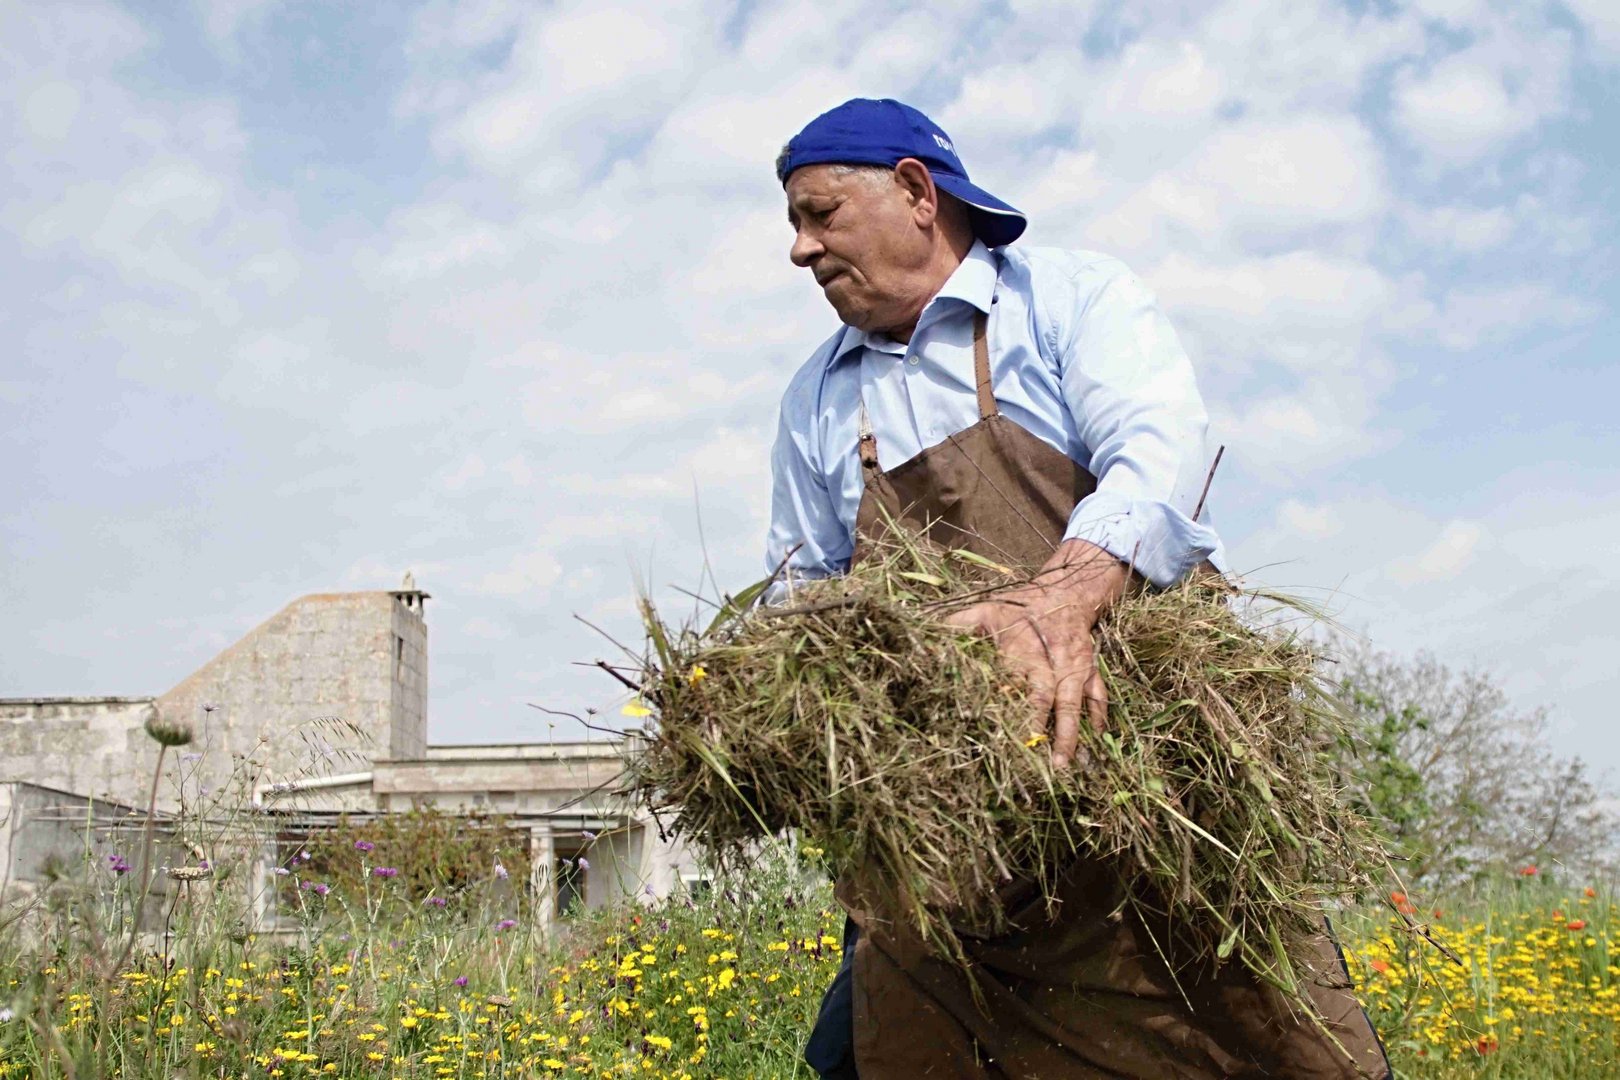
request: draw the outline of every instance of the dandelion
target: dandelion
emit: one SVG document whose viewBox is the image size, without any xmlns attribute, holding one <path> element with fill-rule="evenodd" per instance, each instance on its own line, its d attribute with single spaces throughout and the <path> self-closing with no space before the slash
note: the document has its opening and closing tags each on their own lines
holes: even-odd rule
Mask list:
<svg viewBox="0 0 1620 1080">
<path fill-rule="evenodd" d="M 379 866 L 372 869 L 373 876 L 380 878 L 392 878 L 397 876 L 398 872 L 397 868 L 391 867 Z"/>
<path fill-rule="evenodd" d="M 368 853 L 374 850 L 375 843 L 361 839 L 354 842 L 354 848 L 363 853 Z"/>
</svg>

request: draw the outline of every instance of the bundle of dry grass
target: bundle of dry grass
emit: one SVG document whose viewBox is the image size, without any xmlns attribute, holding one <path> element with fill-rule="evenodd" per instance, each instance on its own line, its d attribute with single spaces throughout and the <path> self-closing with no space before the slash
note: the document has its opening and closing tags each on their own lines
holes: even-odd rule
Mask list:
<svg viewBox="0 0 1620 1080">
<path fill-rule="evenodd" d="M 1225 585 L 1194 583 L 1124 599 L 1097 631 L 1110 699 L 1108 726 L 1099 734 L 1084 728 L 1078 765 L 1056 773 L 1045 741 L 1035 737 L 1023 685 L 1004 668 L 992 643 L 947 628 L 939 617 L 985 595 L 998 575 L 976 558 L 896 544 L 843 578 L 810 585 L 776 608 L 754 608 L 745 593 L 705 629 L 671 627 L 646 605 L 649 651 L 642 676 L 642 699 L 655 715 L 631 764 L 631 790 L 655 810 L 673 812 L 671 831 L 726 857 L 786 828 L 825 851 L 834 873 L 855 878 L 863 894 L 945 952 L 954 952 L 956 927 L 981 932 L 1003 926 L 997 888 L 1018 877 L 1051 889 L 1054 874 L 1081 856 L 1102 859 L 1124 880 L 1129 898 L 1154 925 L 1172 925 L 1197 957 L 1239 960 L 1281 987 L 1293 989 L 1293 943 L 1321 928 L 1321 902 L 1361 891 L 1384 861 L 1376 835 L 1343 803 L 1329 749 L 1343 730 L 1307 642 L 1274 619 L 1269 629 L 1244 624 Z"/>
</svg>

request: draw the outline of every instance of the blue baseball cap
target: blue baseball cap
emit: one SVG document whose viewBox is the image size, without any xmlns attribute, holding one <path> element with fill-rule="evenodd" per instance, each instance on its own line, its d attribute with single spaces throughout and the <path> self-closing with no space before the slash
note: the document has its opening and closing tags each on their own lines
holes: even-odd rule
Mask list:
<svg viewBox="0 0 1620 1080">
<path fill-rule="evenodd" d="M 1028 222 L 1021 212 L 972 183 L 947 134 L 921 111 L 893 99 L 852 99 L 815 118 L 784 147 L 776 162 L 777 178 L 785 185 L 792 172 L 803 166 L 826 163 L 893 166 L 905 158 L 915 158 L 927 166 L 937 187 L 967 204 L 976 235 L 990 247 L 1010 244 L 1022 234 Z"/>
</svg>

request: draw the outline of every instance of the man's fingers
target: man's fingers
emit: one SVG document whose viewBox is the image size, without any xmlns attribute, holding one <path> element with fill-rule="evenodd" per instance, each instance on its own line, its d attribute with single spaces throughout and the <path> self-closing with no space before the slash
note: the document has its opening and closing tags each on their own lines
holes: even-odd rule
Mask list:
<svg viewBox="0 0 1620 1080">
<path fill-rule="evenodd" d="M 1032 728 L 1036 735 L 1044 734 L 1048 727 L 1054 704 L 1057 687 L 1050 668 L 1030 667 L 1024 671 L 1030 694 L 1029 699 L 1032 715 Z"/>
<path fill-rule="evenodd" d="M 1108 697 L 1106 686 L 1100 668 L 1094 666 L 1090 676 L 1085 682 L 1084 687 L 1085 704 L 1093 731 L 1100 735 L 1106 729 Z"/>
<path fill-rule="evenodd" d="M 993 637 L 994 633 L 991 623 L 990 613 L 985 604 L 976 604 L 948 614 L 942 621 L 947 625 L 962 631 L 979 635 Z"/>
<path fill-rule="evenodd" d="M 1054 766 L 1059 769 L 1067 768 L 1073 760 L 1078 744 L 1079 723 L 1085 704 L 1084 690 L 1086 683 L 1078 673 L 1072 673 L 1057 680 L 1054 704 L 1054 717 L 1052 758 Z"/>
</svg>

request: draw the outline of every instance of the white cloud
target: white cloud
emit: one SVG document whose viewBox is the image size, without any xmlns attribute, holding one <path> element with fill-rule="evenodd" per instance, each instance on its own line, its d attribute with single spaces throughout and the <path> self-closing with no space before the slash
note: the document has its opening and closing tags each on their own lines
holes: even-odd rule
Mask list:
<svg viewBox="0 0 1620 1080">
<path fill-rule="evenodd" d="M 481 575 L 463 586 L 478 595 L 503 598 L 523 597 L 530 602 L 542 600 L 545 593 L 562 575 L 562 565 L 549 550 L 535 548 L 516 555 L 501 569 Z"/>
<path fill-rule="evenodd" d="M 1432 331 L 1441 344 L 1450 349 L 1470 349 L 1485 341 L 1541 327 L 1569 328 L 1594 318 L 1601 310 L 1592 302 L 1561 294 L 1545 283 L 1526 283 L 1512 285 L 1456 288 L 1446 293 Z"/>
<path fill-rule="evenodd" d="M 1392 120 L 1408 141 L 1432 159 L 1450 166 L 1462 166 L 1499 151 L 1567 107 L 1567 40 L 1555 31 L 1503 22 L 1477 44 L 1443 58 L 1424 69 L 1411 67 L 1401 73 L 1394 85 Z"/>
<path fill-rule="evenodd" d="M 1389 575 L 1395 581 L 1404 585 L 1434 582 L 1454 578 L 1465 569 L 1474 557 L 1476 550 L 1487 535 L 1485 530 L 1478 522 L 1459 520 L 1447 523 L 1429 546 L 1416 555 L 1396 561 L 1389 569 Z"/>
<path fill-rule="evenodd" d="M 1468 254 L 1476 254 L 1499 247 L 1510 239 L 1518 226 L 1515 214 L 1506 207 L 1431 206 L 1411 205 L 1402 209 L 1402 221 L 1418 239 L 1428 244 Z"/>
<path fill-rule="evenodd" d="M 1344 521 L 1332 506 L 1306 504 L 1296 499 L 1288 499 L 1280 507 L 1276 518 L 1279 527 L 1307 539 L 1322 540 L 1339 535 L 1344 530 Z"/>
<path fill-rule="evenodd" d="M 1620 9 L 1609 0 L 1563 0 L 1564 5 L 1580 20 L 1596 49 L 1607 54 L 1610 60 L 1620 54 Z"/>
</svg>

